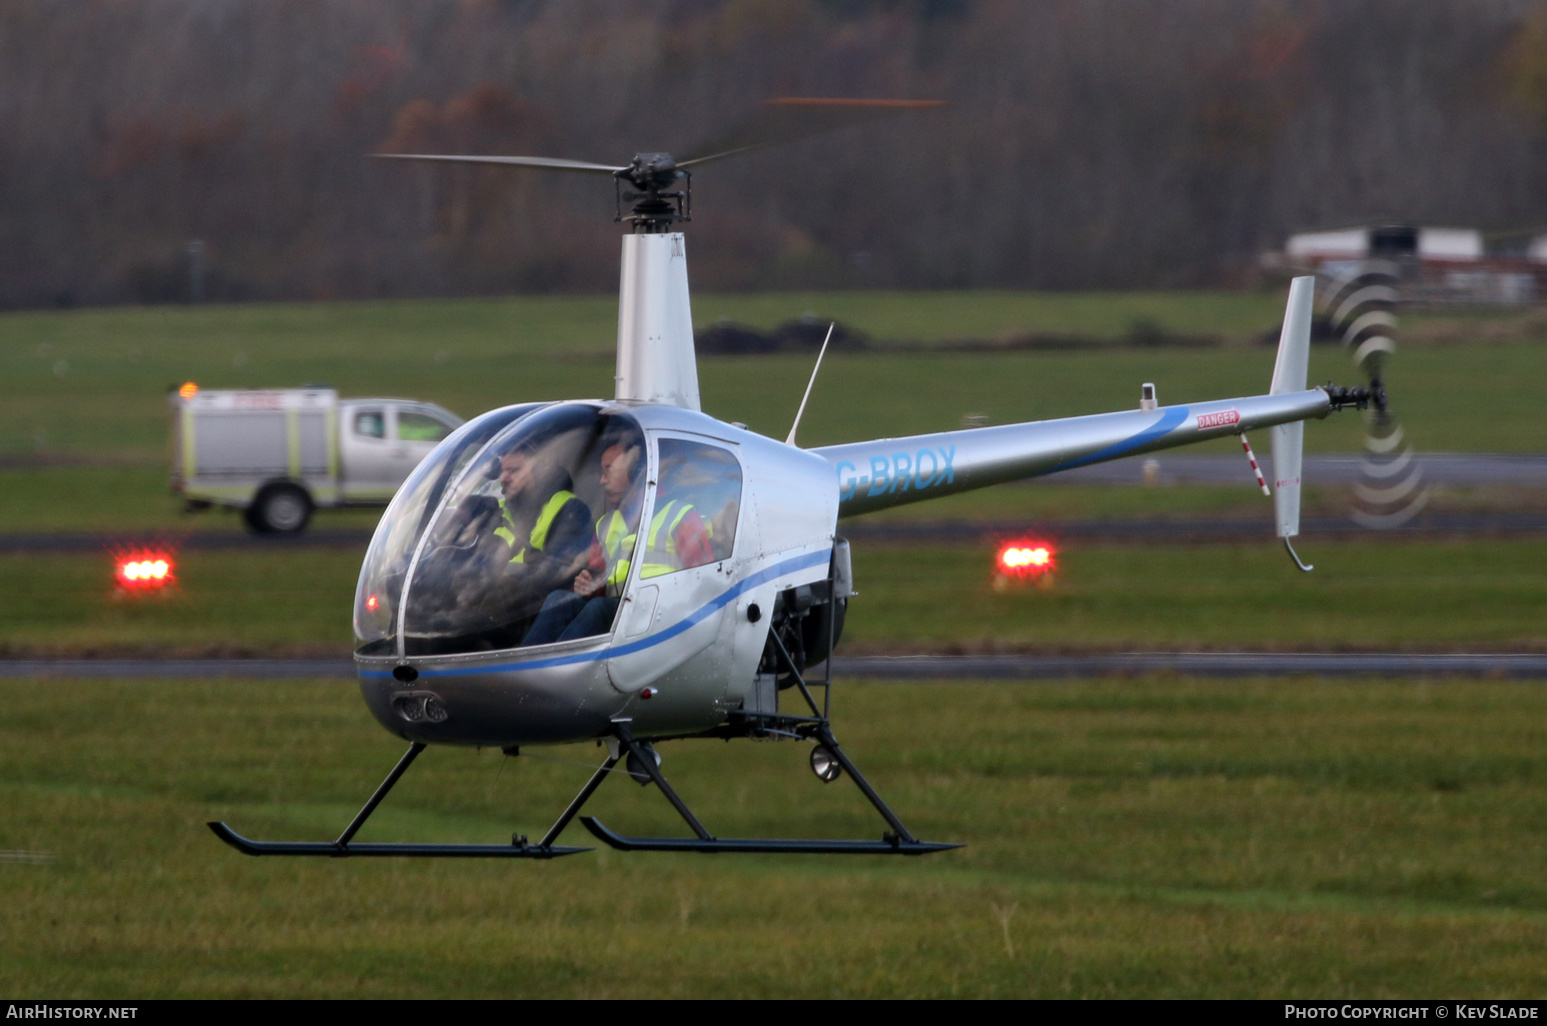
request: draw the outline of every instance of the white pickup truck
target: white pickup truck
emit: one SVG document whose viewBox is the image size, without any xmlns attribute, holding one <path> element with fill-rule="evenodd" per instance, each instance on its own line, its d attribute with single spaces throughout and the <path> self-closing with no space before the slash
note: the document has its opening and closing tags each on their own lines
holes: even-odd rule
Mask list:
<svg viewBox="0 0 1547 1026">
<path fill-rule="evenodd" d="M 463 421 L 437 405 L 401 399 L 340 399 L 333 388 L 257 390 L 200 390 L 190 382 L 172 393 L 172 490 L 184 496 L 190 510 L 222 505 L 242 509 L 248 526 L 257 533 L 293 534 L 304 529 L 315 507 L 384 506 L 416 465 Z"/>
</svg>

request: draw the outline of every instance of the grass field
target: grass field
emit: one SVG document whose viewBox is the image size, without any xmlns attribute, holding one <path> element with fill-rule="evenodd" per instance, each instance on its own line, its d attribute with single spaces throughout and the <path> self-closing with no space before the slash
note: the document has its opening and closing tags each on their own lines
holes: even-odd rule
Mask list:
<svg viewBox="0 0 1547 1026">
<path fill-rule="evenodd" d="M 465 416 L 513 401 L 611 395 L 616 307 L 612 297 L 579 297 L 33 312 L 0 315 L 0 379 L 6 382 L 0 413 L 0 456 L 59 454 L 160 466 L 167 446 L 166 389 L 191 378 L 208 387 L 275 387 L 322 381 L 349 395 L 407 395 L 438 402 Z M 701 324 L 726 316 L 760 325 L 798 316 L 806 310 L 839 317 L 880 337 L 921 341 L 1033 331 L 1074 331 L 1097 338 L 1120 333 L 1137 317 L 1170 331 L 1216 332 L 1237 343 L 1213 349 L 1091 347 L 1087 350 L 998 353 L 899 352 L 832 355 L 825 364 L 802 429 L 802 443 L 812 445 L 956 427 L 968 412 L 1001 423 L 1133 407 L 1142 381 L 1155 381 L 1162 401 L 1174 403 L 1262 392 L 1271 374 L 1272 350 L 1242 340 L 1276 323 L 1283 305 L 1279 296 L 1225 293 L 1089 295 L 834 293 L 699 297 L 696 307 Z M 1389 374 L 1389 388 L 1417 446 L 1430 451 L 1547 451 L 1547 425 L 1535 414 L 1547 349 L 1540 337 L 1491 338 L 1479 320 L 1476 341 L 1465 343 L 1464 320 L 1441 344 L 1405 348 Z M 705 357 L 699 366 L 706 411 L 783 438 L 811 368 L 810 356 Z M 1359 416 L 1347 413 L 1309 429 L 1311 450 L 1349 450 L 1359 445 Z M 1316 348 L 1310 379 L 1354 382 L 1353 372 L 1340 350 Z"/>
<path fill-rule="evenodd" d="M 1540 874 L 1547 832 L 1547 692 L 1533 682 L 1205 681 L 1159 677 L 1055 684 L 839 684 L 833 705 L 839 736 L 919 836 L 970 845 L 923 859 L 583 855 L 550 863 L 247 859 L 221 846 L 202 824 L 216 818 L 264 839 L 331 839 L 401 752 L 344 682 L 0 681 L 0 991 L 52 997 L 565 996 L 1540 997 L 1547 988 L 1547 887 Z M 239 531 L 235 516 L 181 517 L 165 489 L 166 385 L 192 377 L 209 387 L 330 382 L 347 395 L 410 394 L 467 414 L 521 399 L 611 395 L 614 298 L 576 298 L 70 311 L 0 315 L 0 531 L 98 533 L 102 553 L 0 555 L 0 655 L 347 655 L 348 613 L 361 553 L 351 546 L 184 550 L 172 594 L 142 601 L 113 597 L 107 550 L 120 532 Z M 961 519 L 1224 514 L 1262 517 L 1262 542 L 1181 547 L 1064 544 L 1053 588 L 999 593 L 989 586 L 990 545 L 858 545 L 845 651 L 1313 648 L 1540 650 L 1547 646 L 1547 540 L 1301 542 L 1317 573 L 1301 576 L 1271 539 L 1265 500 L 1242 488 L 1119 489 L 1045 484 L 1005 487 L 885 514 Z M 829 356 L 801 432 L 805 445 L 955 427 L 968 412 L 1003 422 L 1134 406 L 1140 381 L 1155 381 L 1165 403 L 1264 390 L 1273 354 L 1249 341 L 1278 321 L 1282 297 L 1250 294 L 1033 295 L 1029 294 L 696 296 L 697 318 L 770 326 L 810 310 L 865 330 L 895 351 Z M 1505 316 L 1422 317 L 1389 382 L 1414 441 L 1426 450 L 1547 451 L 1540 401 L 1547 333 Z M 585 777 L 596 752 L 583 747 L 522 754 L 435 749 L 418 762 L 360 839 L 494 842 L 542 830 Z M 664 745 L 671 777 L 720 836 L 878 836 L 882 828 L 846 783 L 824 788 L 809 775 L 802 745 Z M 702 359 L 705 409 L 782 438 L 810 369 L 808 356 Z M 947 354 L 928 343 L 1043 333 L 1117 339 L 1142 320 L 1174 334 L 1217 334 L 1220 348 Z M 591 809 L 623 832 L 681 832 L 656 793 L 613 780 Z M 1360 422 L 1352 413 L 1307 428 L 1310 451 L 1355 448 Z M 1453 508 L 1505 507 L 1542 498 L 1472 491 L 1438 496 Z M 1341 352 L 1317 349 L 1311 378 L 1352 379 Z M 318 527 L 370 527 L 378 512 L 319 518 Z M 1309 510 L 1336 510 L 1343 498 L 1326 489 L 1306 496 Z"/>
<path fill-rule="evenodd" d="M 834 715 L 847 747 L 920 837 L 967 842 L 968 848 L 918 859 L 587 854 L 547 863 L 248 859 L 218 844 L 202 823 L 223 818 L 251 837 L 331 839 L 401 751 L 369 720 L 352 685 L 335 683 L 1 682 L 0 850 L 53 855 L 39 864 L 0 860 L 0 991 L 59 998 L 680 996 L 1540 998 L 1547 989 L 1547 889 L 1539 870 L 1547 850 L 1547 692 L 1533 684 L 1187 680 L 1158 678 L 1094 683 L 849 685 L 837 690 Z M 540 831 L 587 774 L 589 747 L 545 752 L 566 762 L 439 748 L 427 754 L 387 801 L 360 839 L 494 842 Z M 719 835 L 878 836 L 882 827 L 844 781 L 824 789 L 806 770 L 804 745 L 665 745 L 665 769 Z M 620 779 L 601 789 L 591 809 L 618 830 L 681 833 L 658 795 Z"/>
<path fill-rule="evenodd" d="M 235 517 L 182 517 L 166 486 L 168 430 L 165 396 L 169 384 L 192 378 L 211 388 L 329 382 L 347 395 L 406 395 L 436 401 L 466 416 L 516 400 L 611 395 L 615 302 L 610 296 L 31 312 L 0 315 L 0 463 L 6 487 L 0 495 L 0 531 L 235 531 Z M 1140 381 L 1156 381 L 1162 401 L 1176 402 L 1261 392 L 1271 372 L 1272 351 L 1247 341 L 1279 316 L 1279 296 L 1253 293 L 1019 294 L 1007 293 L 824 293 L 698 297 L 699 322 L 726 317 L 765 328 L 809 310 L 841 318 L 899 346 L 885 353 L 834 354 L 827 359 L 802 427 L 801 442 L 812 445 L 954 428 L 970 413 L 1001 423 L 1132 407 Z M 1423 451 L 1547 452 L 1547 422 L 1537 415 L 1547 344 L 1527 330 L 1496 331 L 1508 318 L 1452 315 L 1427 319 L 1434 341 L 1405 348 L 1388 382 L 1409 435 Z M 1242 489 L 1166 489 L 1137 492 L 1063 485 L 990 491 L 898 510 L 888 517 L 1012 517 L 1194 514 L 1258 509 L 1244 478 Z M 810 371 L 810 356 L 702 357 L 700 371 L 706 411 L 782 438 Z M 1137 319 L 1177 334 L 1216 334 L 1229 343 L 1216 349 L 1092 347 L 1054 352 L 948 353 L 919 349 L 916 344 L 954 338 L 993 338 L 1028 332 L 1076 334 L 1096 340 L 1119 336 Z M 1347 412 L 1308 426 L 1308 451 L 1352 451 L 1360 446 L 1361 417 Z M 1438 494 L 1437 504 L 1469 508 L 1543 504 L 1542 490 L 1527 497 L 1484 493 Z M 1341 351 L 1319 348 L 1313 354 L 1311 380 L 1354 380 Z M 1346 493 L 1308 493 L 1307 513 L 1342 510 Z M 375 513 L 328 513 L 320 525 L 369 527 Z M 1235 453 L 1236 442 L 1225 438 L 1187 450 Z"/>
<path fill-rule="evenodd" d="M 1178 546 L 1063 545 L 1054 587 L 1000 593 L 990 588 L 991 544 L 861 545 L 854 548 L 856 587 L 841 652 L 1280 649 L 1540 650 L 1547 647 L 1547 541 L 1302 542 L 1300 549 L 1319 569 L 1308 576 L 1295 570 L 1279 546 L 1266 536 L 1261 543 Z M 188 550 L 178 559 L 179 587 L 168 597 L 115 598 L 108 554 L 0 556 L 0 571 L 7 585 L 0 651 L 10 655 L 168 654 L 245 656 L 299 654 L 346 656 L 350 645 L 349 616 L 361 555 L 355 549 L 271 547 L 230 551 Z"/>
</svg>

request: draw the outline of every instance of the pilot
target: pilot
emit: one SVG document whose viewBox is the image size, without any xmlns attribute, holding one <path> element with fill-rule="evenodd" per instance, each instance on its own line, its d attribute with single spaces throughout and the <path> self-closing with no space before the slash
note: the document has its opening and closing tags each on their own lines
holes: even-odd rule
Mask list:
<svg viewBox="0 0 1547 1026">
<path fill-rule="evenodd" d="M 542 458 L 532 446 L 524 446 L 502 455 L 499 461 L 499 521 L 492 534 L 504 544 L 508 553 L 508 563 L 534 569 L 548 564 L 568 568 L 589 543 L 590 508 L 573 492 L 573 482 L 566 470 L 554 461 Z"/>
<path fill-rule="evenodd" d="M 542 596 L 572 580 L 577 568 L 585 566 L 591 541 L 590 507 L 574 493 L 569 471 L 533 442 L 501 455 L 498 462 L 499 497 L 494 503 L 482 498 L 482 511 L 469 514 L 468 530 L 479 532 L 478 556 L 457 571 L 454 592 L 464 606 L 474 606 L 497 626 L 488 641 L 497 648 L 517 644 Z"/>
</svg>

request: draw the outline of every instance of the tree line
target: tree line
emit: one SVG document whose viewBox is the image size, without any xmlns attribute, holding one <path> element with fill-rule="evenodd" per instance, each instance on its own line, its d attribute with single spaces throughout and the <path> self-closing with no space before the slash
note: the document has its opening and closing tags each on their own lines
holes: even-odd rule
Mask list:
<svg viewBox="0 0 1547 1026">
<path fill-rule="evenodd" d="M 1505 229 L 1547 226 L 1547 3 L 1507 0 L 422 0 L 11 0 L 0 8 L 0 307 L 186 301 L 195 286 L 216 300 L 406 296 L 610 290 L 617 284 L 613 184 L 600 177 L 373 162 L 370 152 L 411 151 L 546 155 L 621 164 L 643 149 L 688 154 L 729 137 L 772 96 L 902 97 L 947 100 L 946 106 L 816 136 L 703 167 L 693 180 L 692 271 L 696 288 L 1124 288 L 1243 284 L 1288 231 L 1385 218 Z"/>
</svg>

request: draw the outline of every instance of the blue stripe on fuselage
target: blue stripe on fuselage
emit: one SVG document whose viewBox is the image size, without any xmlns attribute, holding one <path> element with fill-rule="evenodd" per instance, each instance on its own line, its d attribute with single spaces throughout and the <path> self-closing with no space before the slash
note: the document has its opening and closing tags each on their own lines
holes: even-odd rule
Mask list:
<svg viewBox="0 0 1547 1026">
<path fill-rule="evenodd" d="M 788 572 L 806 568 L 830 561 L 832 553 L 828 550 L 791 558 L 764 569 L 740 581 L 683 619 L 660 631 L 639 640 L 593 652 L 522 661 L 488 666 L 420 670 L 419 677 L 424 678 L 543 669 L 629 655 L 664 642 L 688 630 L 747 591 Z M 359 676 L 375 679 L 391 678 L 392 670 L 359 670 Z"/>
<path fill-rule="evenodd" d="M 1184 406 L 1166 408 L 1159 419 L 1149 427 L 1124 440 L 1082 457 L 1059 464 L 1041 473 L 1051 473 L 1120 457 L 1169 433 L 1189 417 L 1189 408 Z"/>
</svg>

